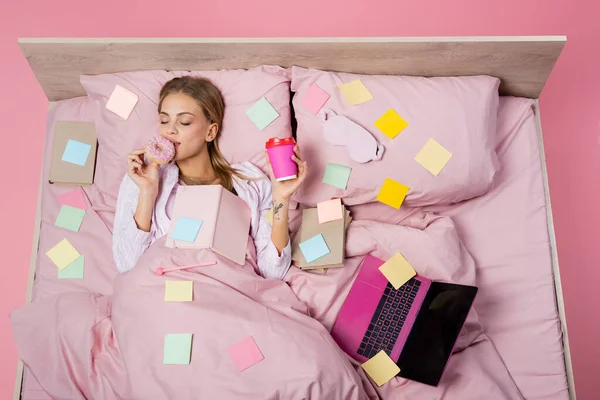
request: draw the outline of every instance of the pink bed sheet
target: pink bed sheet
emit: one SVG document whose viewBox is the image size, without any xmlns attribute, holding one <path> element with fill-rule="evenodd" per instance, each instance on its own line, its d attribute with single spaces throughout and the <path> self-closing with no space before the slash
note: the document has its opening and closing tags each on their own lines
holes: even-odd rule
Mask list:
<svg viewBox="0 0 600 400">
<path fill-rule="evenodd" d="M 456 225 L 461 241 L 475 260 L 477 267 L 477 284 L 480 288 L 474 305 L 485 332 L 492 341 L 522 394 L 526 399 L 568 399 L 568 390 L 563 353 L 562 332 L 557 309 L 546 211 L 547 211 L 537 130 L 532 99 L 501 97 L 499 110 L 496 149 L 501 167 L 495 178 L 491 190 L 483 196 L 451 206 L 431 206 L 421 210 L 451 217 Z M 378 203 L 351 207 L 354 218 L 405 223 L 408 218 L 420 215 L 421 209 L 397 213 Z"/>
<path fill-rule="evenodd" d="M 53 133 L 54 121 L 75 121 L 94 122 L 100 106 L 99 101 L 84 97 L 56 103 L 49 112 L 47 122 L 47 133 L 42 184 L 42 199 L 40 237 L 36 271 L 36 278 L 33 293 L 33 301 L 43 301 L 60 294 L 74 292 L 111 294 L 114 280 L 118 273 L 112 257 L 111 242 L 111 233 L 108 226 L 112 226 L 114 210 L 93 186 L 83 188 L 84 196 L 88 208 L 79 232 L 72 232 L 54 226 L 60 207 L 57 197 L 74 189 L 74 187 L 47 183 Z M 85 258 L 84 279 L 57 279 L 57 268 L 47 256 L 46 252 L 64 238 L 68 239 Z M 50 399 L 30 372 L 25 368 L 22 387 L 22 400 L 43 400 Z"/>
<path fill-rule="evenodd" d="M 462 241 L 477 263 L 477 282 L 481 289 L 475 306 L 485 333 L 491 340 L 524 398 L 564 399 L 568 397 L 559 323 L 556 309 L 546 219 L 546 209 L 535 125 L 530 100 L 504 98 L 501 102 L 499 125 L 498 148 L 502 169 L 491 192 L 477 199 L 450 207 L 430 209 L 453 217 Z M 110 295 L 116 274 L 110 250 L 110 232 L 106 223 L 113 211 L 106 207 L 104 200 L 91 188 L 85 189 L 89 209 L 79 234 L 71 234 L 53 226 L 58 210 L 56 197 L 69 189 L 44 183 L 43 193 L 42 224 L 34 301 L 67 292 L 93 292 Z M 81 253 L 92 254 L 86 259 L 85 280 L 57 280 L 55 267 L 45 255 L 46 251 L 64 237 L 68 238 Z M 49 125 L 56 119 L 91 120 L 94 115 L 82 115 L 76 103 L 89 100 L 76 99 L 67 104 L 60 104 L 50 112 Z M 23 384 L 22 399 L 49 399 L 31 375 L 26 370 Z M 376 205 L 354 208 L 355 219 L 383 217 Z M 51 150 L 47 144 L 46 155 Z"/>
<path fill-rule="evenodd" d="M 475 306 L 485 331 L 494 344 L 524 397 L 528 399 L 569 399 L 562 342 L 562 330 L 557 309 L 547 218 L 547 207 L 543 181 L 539 142 L 532 100 L 518 98 L 503 98 L 499 109 L 497 145 L 496 149 L 502 168 L 495 178 L 493 187 L 485 196 L 451 207 L 427 209 L 453 218 L 463 243 L 475 260 L 478 268 L 477 281 L 480 289 Z"/>
</svg>

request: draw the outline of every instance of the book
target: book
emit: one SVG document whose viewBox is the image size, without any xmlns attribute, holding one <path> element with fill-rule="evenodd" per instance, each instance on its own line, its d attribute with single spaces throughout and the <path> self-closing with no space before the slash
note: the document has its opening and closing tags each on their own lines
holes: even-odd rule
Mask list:
<svg viewBox="0 0 600 400">
<path fill-rule="evenodd" d="M 196 185 L 194 186 L 180 186 L 177 191 L 172 218 L 166 243 L 166 247 L 177 248 L 208 248 L 240 265 L 244 264 L 250 229 L 251 211 L 245 201 L 227 190 L 220 185 Z M 189 237 L 190 231 L 193 237 Z"/>
<path fill-rule="evenodd" d="M 294 239 L 292 246 L 292 259 L 297 267 L 304 269 L 324 269 L 338 267 L 342 267 L 344 262 L 346 234 L 346 230 L 352 219 L 348 210 L 342 204 L 344 219 L 319 224 L 317 208 L 311 208 L 303 210 L 302 220 L 300 228 Z M 300 243 L 320 234 L 322 235 L 330 251 L 330 253 L 316 260 L 308 264 L 300 248 Z"/>
<path fill-rule="evenodd" d="M 56 121 L 54 128 L 54 135 L 49 176 L 49 182 L 53 184 L 92 185 L 94 178 L 95 166 L 96 162 L 97 140 L 95 124 L 86 122 L 74 122 Z"/>
</svg>

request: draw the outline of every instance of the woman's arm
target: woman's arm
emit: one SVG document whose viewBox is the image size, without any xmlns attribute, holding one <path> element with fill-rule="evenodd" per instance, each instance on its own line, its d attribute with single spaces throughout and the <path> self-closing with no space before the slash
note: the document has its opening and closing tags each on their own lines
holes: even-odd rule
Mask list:
<svg viewBox="0 0 600 400">
<path fill-rule="evenodd" d="M 154 203 L 149 206 L 150 198 L 143 199 L 138 188 L 129 176 L 125 176 L 121 184 L 118 197 L 113 228 L 113 241 L 112 246 L 114 259 L 117 267 L 120 272 L 125 272 L 133 268 L 142 254 L 150 245 L 154 239 L 154 234 L 151 221 Z M 141 211 L 139 223 L 136 217 L 138 208 Z M 148 213 L 146 207 L 150 207 L 149 216 L 144 213 Z M 145 227 L 149 230 L 140 229 Z M 148 218 L 147 222 L 144 218 Z"/>
<path fill-rule="evenodd" d="M 288 213 L 289 205 L 289 200 L 278 196 L 273 196 L 273 222 L 271 236 L 271 240 L 277 249 L 279 255 L 281 256 L 283 250 L 289 243 Z"/>
<path fill-rule="evenodd" d="M 134 151 L 128 155 L 128 171 L 127 175 L 138 188 L 137 204 L 134 216 L 134 219 L 138 229 L 145 232 L 150 232 L 151 228 L 152 216 L 158 194 L 160 175 L 160 170 L 158 164 L 152 162 L 147 165 L 144 159 L 144 149 L 140 149 Z"/>
<path fill-rule="evenodd" d="M 294 155 L 292 158 L 298 166 L 298 171 L 297 178 L 281 182 L 274 179 L 274 177 L 267 151 L 265 153 L 268 163 L 272 185 L 273 201 L 273 223 L 271 239 L 278 251 L 280 256 L 282 249 L 286 247 L 289 241 L 288 216 L 289 203 L 292 196 L 301 185 L 306 178 L 308 169 L 306 162 L 302 160 L 300 150 L 298 144 L 294 148 Z"/>
<path fill-rule="evenodd" d="M 151 228 L 152 218 L 154 207 L 156 202 L 157 194 L 149 191 L 140 191 L 138 198 L 134 219 L 138 229 L 145 232 L 150 232 Z"/>
</svg>

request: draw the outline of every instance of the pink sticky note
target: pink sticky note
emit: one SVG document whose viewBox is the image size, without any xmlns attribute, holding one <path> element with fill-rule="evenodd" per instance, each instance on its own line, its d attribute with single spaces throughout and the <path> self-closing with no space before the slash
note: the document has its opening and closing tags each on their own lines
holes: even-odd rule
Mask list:
<svg viewBox="0 0 600 400">
<path fill-rule="evenodd" d="M 316 84 L 313 83 L 309 89 L 307 93 L 301 101 L 301 104 L 314 114 L 316 115 L 327 101 L 330 97 L 330 95 Z"/>
<path fill-rule="evenodd" d="M 106 105 L 106 108 L 118 115 L 124 119 L 128 119 L 131 113 L 135 107 L 139 99 L 137 95 L 117 84 L 109 99 Z"/>
<path fill-rule="evenodd" d="M 320 224 L 324 223 L 343 219 L 341 199 L 337 198 L 335 199 L 329 200 L 318 203 L 317 206 L 318 219 Z"/>
<path fill-rule="evenodd" d="M 87 210 L 87 205 L 85 201 L 83 193 L 81 189 L 77 187 L 77 189 L 71 191 L 64 194 L 58 196 L 58 201 L 61 206 L 65 205 L 80 209 Z"/>
<path fill-rule="evenodd" d="M 240 372 L 263 360 L 264 358 L 251 335 L 247 337 L 247 338 L 229 347 L 228 351 L 233 361 Z"/>
</svg>

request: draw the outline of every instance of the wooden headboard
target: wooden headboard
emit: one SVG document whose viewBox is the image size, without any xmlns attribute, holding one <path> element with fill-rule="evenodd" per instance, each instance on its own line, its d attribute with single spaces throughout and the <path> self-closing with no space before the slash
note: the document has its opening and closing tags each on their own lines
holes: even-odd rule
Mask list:
<svg viewBox="0 0 600 400">
<path fill-rule="evenodd" d="M 157 69 L 176 70 L 205 70 L 246 68 L 266 64 L 288 67 L 294 65 L 332 71 L 368 74 L 435 76 L 491 75 L 501 78 L 500 94 L 534 98 L 538 97 L 566 41 L 565 36 L 543 36 L 539 37 L 504 37 L 368 38 L 198 39 L 194 38 L 182 39 L 173 38 L 133 39 L 84 38 L 70 39 L 44 38 L 21 38 L 18 43 L 49 100 L 53 102 L 86 94 L 79 82 L 80 75 Z"/>
</svg>

